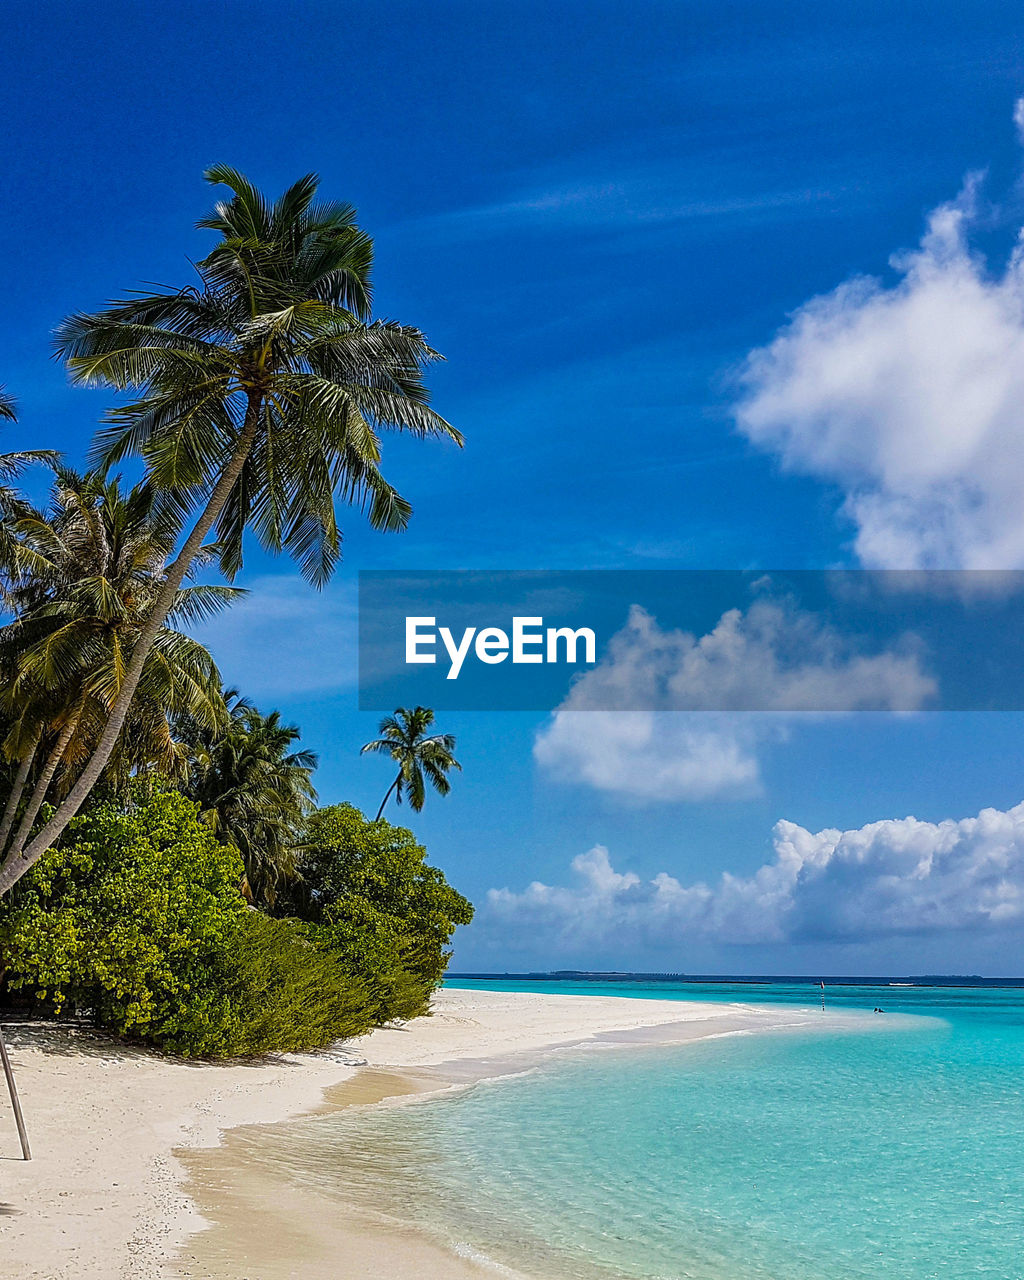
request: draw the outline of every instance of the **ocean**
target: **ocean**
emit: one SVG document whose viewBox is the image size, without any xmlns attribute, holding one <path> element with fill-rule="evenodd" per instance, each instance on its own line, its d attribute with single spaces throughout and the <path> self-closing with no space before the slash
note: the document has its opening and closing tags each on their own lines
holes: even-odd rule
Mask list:
<svg viewBox="0 0 1024 1280">
<path fill-rule="evenodd" d="M 417 1225 L 448 1246 L 518 1273 L 558 1280 L 672 1280 L 1020 1280 L 1024 1275 L 1024 989 L 881 985 L 827 987 L 828 1008 L 858 1013 L 848 1030 L 787 1030 L 730 1036 L 687 1045 L 571 1050 L 526 1071 L 393 1107 L 350 1110 L 293 1125 L 281 1139 L 275 1160 L 343 1199 Z M 814 1007 L 821 993 L 805 983 L 706 983 L 614 980 L 522 982 L 454 979 L 449 986 Z"/>
</svg>

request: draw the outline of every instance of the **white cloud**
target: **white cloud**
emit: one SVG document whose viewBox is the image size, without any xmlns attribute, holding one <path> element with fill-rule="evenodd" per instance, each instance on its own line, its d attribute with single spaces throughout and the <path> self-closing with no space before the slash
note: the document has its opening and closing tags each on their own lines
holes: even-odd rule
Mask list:
<svg viewBox="0 0 1024 1280">
<path fill-rule="evenodd" d="M 625 953 L 633 946 L 709 941 L 728 944 L 821 942 L 860 943 L 871 939 L 1002 929 L 1024 923 L 1024 803 L 1006 811 L 985 808 L 977 817 L 931 823 L 915 819 L 885 820 L 844 832 L 829 829 L 815 833 L 783 820 L 774 829 L 774 857 L 749 877 L 724 872 L 717 884 L 685 884 L 665 871 L 646 881 L 634 873 L 614 871 L 607 849 L 600 845 L 573 860 L 574 885 L 555 887 L 535 882 L 522 891 L 491 889 L 486 912 L 510 940 L 543 937 L 553 950 L 612 942 Z"/>
<path fill-rule="evenodd" d="M 1018 98 L 1014 105 L 1013 117 L 1014 123 L 1017 129 L 1019 140 L 1024 144 L 1024 98 Z"/>
<path fill-rule="evenodd" d="M 968 241 L 977 213 L 978 177 L 973 176 L 957 199 L 934 210 L 919 248 L 891 260 L 900 278 L 891 286 L 870 278 L 855 278 L 803 305 L 769 345 L 751 353 L 743 372 L 745 394 L 735 413 L 740 430 L 754 443 L 778 454 L 786 467 L 836 483 L 845 494 L 843 510 L 856 526 L 855 550 L 865 566 L 901 568 L 1018 568 L 1024 566 L 1024 523 L 1019 496 L 1024 488 L 1024 252 L 1019 244 L 1003 270 L 992 271 Z M 1024 99 L 1014 109 L 1018 128 L 1024 127 Z"/>
<path fill-rule="evenodd" d="M 497 237 L 524 231 L 551 233 L 635 230 L 701 221 L 718 222 L 724 219 L 755 220 L 790 217 L 836 200 L 835 192 L 826 189 L 752 190 L 737 187 L 737 181 L 724 181 L 718 194 L 702 192 L 690 199 L 680 197 L 677 179 L 658 166 L 628 172 L 614 182 L 584 174 L 567 182 L 563 174 L 540 175 L 540 182 L 490 203 L 453 209 L 402 224 L 401 229 L 450 235 L 460 239 Z"/>
<path fill-rule="evenodd" d="M 634 604 L 624 627 L 612 638 L 602 661 L 575 683 L 563 707 L 571 710 L 644 708 L 708 711 L 785 711 L 916 710 L 935 690 L 934 681 L 921 671 L 917 655 L 904 643 L 903 650 L 860 655 L 849 640 L 811 613 L 801 611 L 786 600 L 759 599 L 746 608 L 725 610 L 713 628 L 701 637 L 682 629 L 663 630 L 647 611 Z"/>
<path fill-rule="evenodd" d="M 758 748 L 768 731 L 781 732 L 779 725 L 769 726 L 764 717 L 742 717 L 709 713 L 695 713 L 558 710 L 534 741 L 535 760 L 560 780 L 583 783 L 605 793 L 640 801 L 696 801 L 714 798 L 742 798 L 758 794 L 762 788 Z"/>
<path fill-rule="evenodd" d="M 227 684 L 239 686 L 244 694 L 256 698 L 300 696 L 352 687 L 356 680 L 356 606 L 354 589 L 347 583 L 337 582 L 320 593 L 297 577 L 269 575 L 245 583 L 252 593 L 211 621 L 191 629 L 193 634 L 209 647 Z"/>
<path fill-rule="evenodd" d="M 786 735 L 785 712 L 842 712 L 861 709 L 908 711 L 921 707 L 935 691 L 935 682 L 922 671 L 917 657 L 905 643 L 903 651 L 863 655 L 816 617 L 774 600 L 758 600 L 745 610 L 729 609 L 706 635 L 662 629 L 648 613 L 634 605 L 624 628 L 613 637 L 600 664 L 580 678 L 534 742 L 535 760 L 557 777 L 637 800 L 666 801 L 750 796 L 760 790 L 760 748 Z"/>
</svg>

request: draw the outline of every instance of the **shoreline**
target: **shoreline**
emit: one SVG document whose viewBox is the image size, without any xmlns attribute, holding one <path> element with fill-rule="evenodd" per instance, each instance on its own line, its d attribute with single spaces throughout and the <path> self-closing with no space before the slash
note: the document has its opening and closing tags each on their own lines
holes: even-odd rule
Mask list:
<svg viewBox="0 0 1024 1280">
<path fill-rule="evenodd" d="M 381 1206 L 342 1199 L 281 1175 L 266 1158 L 267 1149 L 288 1125 L 245 1125 L 226 1134 L 218 1148 L 192 1151 L 184 1157 L 189 1176 L 186 1188 L 208 1225 L 190 1238 L 181 1249 L 174 1275 L 180 1280 L 289 1280 L 300 1273 L 305 1280 L 337 1280 L 339 1258 L 345 1258 L 345 1280 L 378 1280 L 382 1270 L 399 1280 L 477 1280 L 498 1274 L 509 1280 L 541 1280 L 482 1254 L 463 1239 L 441 1238 L 422 1223 L 400 1219 Z M 561 1054 L 686 1044 L 726 1036 L 822 1025 L 814 1010 L 718 1003 L 637 1000 L 629 997 L 573 996 L 450 989 L 440 994 L 430 1028 L 411 1024 L 434 1043 L 385 1044 L 382 1032 L 369 1037 L 367 1064 L 345 1082 L 326 1091 L 322 1105 L 304 1118 L 313 1122 L 352 1107 L 369 1110 L 416 1103 L 441 1094 L 462 1091 L 479 1082 L 529 1073 Z M 474 1034 L 468 1041 L 457 1029 L 468 1025 Z M 254 1237 L 252 1224 L 258 1217 L 263 1225 Z M 843 1015 L 829 1026 L 850 1025 Z M 491 1053 L 480 1053 L 481 1039 Z"/>
<path fill-rule="evenodd" d="M 211 1064 L 173 1061 L 123 1045 L 99 1033 L 51 1024 L 12 1025 L 7 1032 L 35 1158 L 22 1163 L 9 1111 L 0 1127 L 0 1242 L 7 1280 L 166 1280 L 169 1276 L 272 1280 L 302 1262 L 304 1278 L 335 1277 L 339 1246 L 350 1263 L 346 1277 L 377 1276 L 385 1257 L 396 1280 L 423 1280 L 442 1274 L 452 1280 L 484 1274 L 479 1264 L 432 1244 L 414 1228 L 377 1224 L 366 1218 L 338 1225 L 333 1215 L 311 1213 L 309 1193 L 273 1186 L 279 1231 L 252 1233 L 251 1205 L 265 1202 L 268 1187 L 236 1158 L 240 1134 L 350 1105 L 376 1105 L 402 1094 L 457 1088 L 483 1078 L 528 1069 L 554 1052 L 590 1044 L 610 1047 L 695 1040 L 789 1025 L 822 1025 L 802 1010 L 623 997 L 484 992 L 453 988 L 436 993 L 432 1016 L 384 1029 L 319 1054 L 287 1055 L 254 1063 Z M 219 1161 L 232 1163 L 230 1186 L 202 1172 Z M 368 1081 L 390 1076 L 396 1093 L 377 1096 Z M 295 1209 L 292 1192 L 306 1204 L 299 1229 L 285 1207 Z M 229 1191 L 251 1207 L 234 1219 Z"/>
</svg>

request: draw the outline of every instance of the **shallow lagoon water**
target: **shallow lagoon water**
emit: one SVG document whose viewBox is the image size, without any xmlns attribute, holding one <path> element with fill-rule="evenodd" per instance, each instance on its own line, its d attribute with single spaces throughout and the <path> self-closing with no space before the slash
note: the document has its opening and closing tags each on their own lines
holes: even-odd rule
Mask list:
<svg viewBox="0 0 1024 1280">
<path fill-rule="evenodd" d="M 481 1081 L 468 1088 L 391 1107 L 355 1109 L 300 1122 L 268 1139 L 261 1155 L 294 1179 L 364 1208 L 418 1224 L 451 1246 L 532 1275 L 653 1280 L 965 1280 L 973 1276 L 1021 1280 L 1024 1264 L 1024 990 L 863 987 L 830 990 L 828 1004 L 866 1013 L 849 1031 L 781 1031 L 733 1036 L 688 1045 L 569 1050 L 520 1075 Z M 809 987 L 618 983 L 519 984 L 520 989 L 803 1005 L 814 999 Z M 452 983 L 507 991 L 517 983 Z M 869 1016 L 879 1003 L 888 1013 Z"/>
</svg>

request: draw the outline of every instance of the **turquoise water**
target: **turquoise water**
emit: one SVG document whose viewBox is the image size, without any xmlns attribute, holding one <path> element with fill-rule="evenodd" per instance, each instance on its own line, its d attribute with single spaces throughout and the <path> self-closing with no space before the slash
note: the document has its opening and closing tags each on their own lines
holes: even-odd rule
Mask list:
<svg viewBox="0 0 1024 1280">
<path fill-rule="evenodd" d="M 975 1276 L 1017 1280 L 1024 1276 L 1024 990 L 859 987 L 829 989 L 830 1007 L 888 1011 L 847 1032 L 779 1031 L 692 1044 L 570 1053 L 522 1076 L 480 1082 L 467 1090 L 372 1112 L 354 1110 L 295 1127 L 275 1157 L 295 1170 L 300 1151 L 304 1178 L 423 1226 L 447 1243 L 534 1275 L 655 1280 L 962 1280 Z M 521 989 L 809 1006 L 816 993 L 799 986 L 463 982 L 451 985 L 498 990 Z"/>
</svg>

